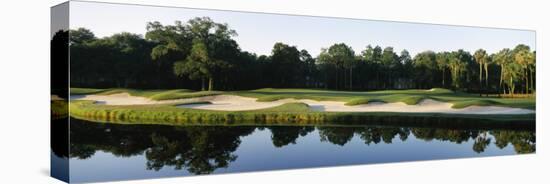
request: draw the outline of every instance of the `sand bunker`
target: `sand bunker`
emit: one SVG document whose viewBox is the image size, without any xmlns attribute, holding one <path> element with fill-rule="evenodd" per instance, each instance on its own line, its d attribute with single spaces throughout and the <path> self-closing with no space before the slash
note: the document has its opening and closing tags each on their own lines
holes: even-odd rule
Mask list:
<svg viewBox="0 0 550 184">
<path fill-rule="evenodd" d="M 316 111 L 337 112 L 396 112 L 419 113 L 438 113 L 461 114 L 526 114 L 535 113 L 535 110 L 516 108 L 493 106 L 471 106 L 460 109 L 453 109 L 451 103 L 442 102 L 429 99 L 423 100 L 419 103 L 415 105 L 410 105 L 400 102 L 390 103 L 376 102 L 362 105 L 348 106 L 344 102 L 332 101 L 324 101 L 285 99 L 269 102 L 257 102 L 255 98 L 244 97 L 232 95 L 219 95 L 185 99 L 156 101 L 143 97 L 132 96 L 127 93 L 109 95 L 81 95 L 71 96 L 71 100 L 92 100 L 102 104 L 111 105 L 135 105 L 158 104 L 183 103 L 190 102 L 199 102 L 208 101 L 212 104 L 194 104 L 180 105 L 177 107 L 208 110 L 229 111 L 238 111 L 262 109 L 279 106 L 287 103 L 296 102 L 300 102 L 308 104 L 312 110 Z"/>
</svg>

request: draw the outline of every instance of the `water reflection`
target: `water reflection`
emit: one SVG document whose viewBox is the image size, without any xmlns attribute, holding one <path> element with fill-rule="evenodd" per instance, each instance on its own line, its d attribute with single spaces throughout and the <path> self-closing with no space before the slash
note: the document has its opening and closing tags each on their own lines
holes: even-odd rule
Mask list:
<svg viewBox="0 0 550 184">
<path fill-rule="evenodd" d="M 353 139 L 359 139 L 363 148 L 379 144 L 392 144 L 395 140 L 403 143 L 414 142 L 443 142 L 447 144 L 461 144 L 467 142 L 473 142 L 470 152 L 483 153 L 492 143 L 501 150 L 511 144 L 515 153 L 535 153 L 536 139 L 534 131 L 525 130 L 521 131 L 509 130 L 468 130 L 437 128 L 396 127 L 368 126 L 266 126 L 262 127 L 250 126 L 195 126 L 179 127 L 148 125 L 122 125 L 95 123 L 73 119 L 70 130 L 71 144 L 70 158 L 84 160 L 91 158 L 98 151 L 109 153 L 117 157 L 128 158 L 135 156 L 145 156 L 144 168 L 150 171 L 157 171 L 169 166 L 177 170 L 184 169 L 192 174 L 206 174 L 211 173 L 221 168 L 227 168 L 240 157 L 236 153 L 244 138 L 258 132 L 270 131 L 272 144 L 277 149 L 293 146 L 306 146 L 305 143 L 300 144 L 300 139 L 313 136 L 312 131 L 317 134 L 319 143 L 329 143 L 344 148 Z"/>
</svg>

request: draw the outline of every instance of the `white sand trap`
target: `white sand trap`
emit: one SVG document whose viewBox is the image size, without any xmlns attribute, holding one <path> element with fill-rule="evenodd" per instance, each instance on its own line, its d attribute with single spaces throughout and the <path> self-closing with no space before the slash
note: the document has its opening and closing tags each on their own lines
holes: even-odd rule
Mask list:
<svg viewBox="0 0 550 184">
<path fill-rule="evenodd" d="M 297 99 L 284 99 L 271 102 L 257 102 L 255 98 L 251 98 L 227 95 L 221 95 L 217 96 L 212 96 L 210 99 L 202 98 L 202 100 L 211 102 L 213 104 L 198 104 L 180 105 L 179 107 L 208 110 L 229 111 L 237 111 L 263 109 L 277 106 L 292 102 L 300 102 L 308 104 L 312 110 L 316 111 L 333 112 L 395 112 L 418 113 L 438 113 L 461 114 L 524 114 L 535 113 L 534 110 L 515 108 L 492 106 L 472 106 L 460 109 L 454 109 L 450 103 L 441 102 L 429 99 L 423 100 L 419 103 L 415 105 L 408 105 L 402 102 L 389 103 L 377 102 L 361 105 L 349 106 L 345 105 L 345 102 L 333 101 L 295 100 Z"/>
<path fill-rule="evenodd" d="M 408 105 L 402 102 L 389 103 L 377 102 L 362 105 L 348 106 L 344 102 L 334 101 L 324 101 L 285 99 L 269 102 L 257 102 L 255 98 L 244 97 L 232 95 L 217 95 L 185 99 L 156 101 L 143 97 L 132 96 L 127 93 L 109 95 L 79 95 L 71 96 L 71 100 L 92 100 L 102 104 L 111 105 L 136 105 L 157 104 L 180 103 L 206 101 L 211 102 L 211 104 L 196 104 L 180 105 L 177 107 L 208 110 L 229 111 L 238 111 L 264 109 L 274 107 L 293 102 L 300 102 L 308 104 L 312 110 L 316 111 L 337 112 L 395 112 L 418 113 L 438 113 L 461 114 L 526 114 L 535 113 L 534 110 L 518 108 L 491 106 L 471 106 L 460 109 L 453 109 L 451 103 L 442 102 L 429 99 L 423 100 L 419 103 L 415 105 Z"/>
</svg>

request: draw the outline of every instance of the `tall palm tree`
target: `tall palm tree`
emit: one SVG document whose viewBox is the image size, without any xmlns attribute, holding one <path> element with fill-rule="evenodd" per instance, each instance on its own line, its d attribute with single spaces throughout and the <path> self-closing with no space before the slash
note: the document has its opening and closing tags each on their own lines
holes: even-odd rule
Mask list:
<svg viewBox="0 0 550 184">
<path fill-rule="evenodd" d="M 486 83 L 486 87 L 489 88 L 489 79 L 488 66 L 494 63 L 493 57 L 489 56 L 488 56 L 486 61 L 484 65 L 484 67 L 486 78 L 485 76 Z"/>
<path fill-rule="evenodd" d="M 476 62 L 479 66 L 479 79 L 480 95 L 481 97 L 482 80 L 483 72 L 482 67 L 486 65 L 488 58 L 488 56 L 485 50 L 481 49 L 478 49 L 474 54 L 474 58 Z"/>
<path fill-rule="evenodd" d="M 493 60 L 496 64 L 500 66 L 499 88 L 502 88 L 504 94 L 506 93 L 506 89 L 501 87 L 503 87 L 504 78 L 504 74 L 506 71 L 506 66 L 509 62 L 510 64 L 510 49 L 506 48 L 499 51 L 499 52 L 494 55 L 494 59 Z"/>
<path fill-rule="evenodd" d="M 449 53 L 447 52 L 438 52 L 436 56 L 436 62 L 439 69 L 440 70 L 442 71 L 442 87 L 445 87 L 445 76 L 446 70 L 449 66 Z"/>
<path fill-rule="evenodd" d="M 460 52 L 452 52 L 451 56 L 449 60 L 449 67 L 451 71 L 452 83 L 454 88 L 456 89 L 460 88 L 460 78 L 464 71 L 466 71 L 467 67 L 467 63 L 462 60 L 461 57 Z"/>
</svg>

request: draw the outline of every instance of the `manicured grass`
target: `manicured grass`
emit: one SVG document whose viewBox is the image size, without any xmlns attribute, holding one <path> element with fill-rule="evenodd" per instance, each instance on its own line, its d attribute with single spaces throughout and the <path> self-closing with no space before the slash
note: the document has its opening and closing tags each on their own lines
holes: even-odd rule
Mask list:
<svg viewBox="0 0 550 184">
<path fill-rule="evenodd" d="M 96 104 L 90 101 L 70 101 L 71 116 L 76 118 L 94 121 L 99 121 L 115 123 L 138 124 L 153 124 L 182 125 L 197 124 L 201 125 L 238 124 L 249 122 L 260 124 L 277 124 L 284 123 L 307 124 L 324 124 L 328 123 L 343 124 L 351 124 L 374 123 L 432 125 L 432 124 L 443 125 L 463 125 L 474 126 L 489 125 L 495 123 L 501 125 L 512 126 L 530 126 L 534 125 L 534 114 L 522 115 L 468 115 L 468 116 L 452 114 L 422 113 L 402 113 L 380 112 L 325 112 L 311 111 L 305 103 L 289 103 L 279 106 L 267 109 L 247 111 L 215 111 L 184 108 L 179 108 L 173 105 L 142 105 L 120 106 L 112 106 Z"/>
<path fill-rule="evenodd" d="M 352 106 L 356 105 L 367 104 L 375 102 L 380 102 L 387 103 L 386 101 L 379 99 L 377 99 L 364 97 L 362 98 L 358 98 L 352 99 L 349 101 L 345 103 L 345 105 Z"/>
<path fill-rule="evenodd" d="M 474 105 L 477 106 L 497 106 L 501 105 L 500 103 L 492 100 L 466 100 L 464 101 L 460 101 L 454 102 L 452 108 L 456 108 L 458 109 L 463 108 Z"/>
<path fill-rule="evenodd" d="M 75 95 L 88 94 L 93 94 L 102 92 L 106 90 L 107 89 L 101 89 L 85 88 L 70 88 L 70 91 L 71 95 Z"/>
<path fill-rule="evenodd" d="M 270 102 L 284 99 L 288 98 L 287 96 L 273 95 L 268 95 L 266 96 L 262 96 L 256 99 L 258 100 L 255 101 L 262 102 Z"/>
<path fill-rule="evenodd" d="M 439 101 L 459 104 L 454 108 L 463 108 L 472 105 L 481 105 L 488 104 L 483 101 L 490 101 L 492 105 L 499 106 L 531 109 L 535 109 L 536 97 L 522 98 L 510 98 L 488 97 L 480 97 L 479 94 L 472 94 L 460 92 L 455 92 L 447 89 L 435 88 L 431 90 L 419 90 L 415 89 L 409 90 L 394 90 L 372 91 L 363 92 L 353 91 L 338 91 L 328 90 L 306 89 L 284 89 L 265 88 L 255 90 L 226 92 L 226 94 L 230 94 L 248 97 L 258 98 L 258 101 L 274 101 L 287 98 L 302 99 L 309 99 L 319 101 L 339 101 L 346 102 L 346 105 L 354 105 L 365 104 L 369 102 L 380 101 L 389 103 L 394 102 L 403 102 L 410 105 L 416 104 L 425 99 L 431 99 Z M 468 103 L 463 102 L 468 101 Z"/>
<path fill-rule="evenodd" d="M 119 88 L 105 89 L 78 88 L 71 88 L 71 95 L 82 95 L 86 94 L 105 95 L 109 95 L 121 93 L 127 93 L 133 96 L 147 97 L 153 100 L 167 100 L 178 99 L 191 98 L 223 94 L 223 92 L 217 91 L 196 91 L 185 89 L 163 90 L 146 90 L 124 89 Z"/>
<path fill-rule="evenodd" d="M 245 111 L 216 111 L 175 107 L 180 104 L 146 105 L 136 105 L 114 106 L 96 104 L 90 101 L 75 101 L 69 102 L 71 116 L 78 118 L 117 122 L 130 122 L 134 123 L 149 122 L 156 124 L 222 123 L 251 122 L 265 123 L 270 122 L 312 122 L 316 123 L 331 122 L 388 122 L 449 123 L 456 122 L 465 123 L 478 122 L 482 120 L 488 122 L 534 122 L 535 114 L 521 115 L 470 115 L 426 113 L 356 112 L 323 112 L 313 111 L 304 103 L 289 103 L 279 106 L 265 109 Z M 374 102 L 403 102 L 410 105 L 417 104 L 425 99 L 430 99 L 452 103 L 454 108 L 462 108 L 474 105 L 485 106 L 489 105 L 535 109 L 535 98 L 511 98 L 481 97 L 477 94 L 457 93 L 445 89 L 423 90 L 395 90 L 360 92 L 305 89 L 274 89 L 270 88 L 246 91 L 228 91 L 224 92 L 218 91 L 194 91 L 181 89 L 173 90 L 144 90 L 122 89 L 97 89 L 71 88 L 71 94 L 95 94 L 106 95 L 120 93 L 128 93 L 135 96 L 140 96 L 158 100 L 186 98 L 223 94 L 258 98 L 258 101 L 273 101 L 288 98 L 301 99 L 342 101 L 349 105 L 367 104 Z M 209 103 L 207 102 L 193 102 L 197 103 Z"/>
<path fill-rule="evenodd" d="M 415 105 L 419 103 L 421 101 L 425 99 L 429 99 L 429 97 L 421 95 L 415 95 L 399 94 L 396 94 L 392 95 L 375 96 L 356 98 L 352 99 L 345 103 L 345 105 L 354 106 L 352 105 L 357 105 L 366 104 L 374 102 L 392 103 L 395 102 L 402 102 L 408 105 Z"/>
<path fill-rule="evenodd" d="M 112 89 L 71 88 L 71 94 L 91 94 L 106 95 L 120 93 L 128 93 L 131 95 L 145 97 L 155 100 L 166 100 L 198 97 L 223 94 L 234 95 L 256 98 L 261 102 L 269 102 L 288 98 L 299 99 L 309 99 L 319 101 L 339 101 L 346 102 L 346 105 L 352 105 L 367 104 L 370 102 L 384 102 L 388 103 L 395 102 L 403 102 L 409 105 L 414 105 L 425 99 L 430 99 L 452 103 L 454 108 L 462 108 L 474 105 L 478 105 L 483 106 L 490 105 L 531 109 L 535 109 L 535 97 L 521 98 L 480 97 L 478 94 L 471 94 L 459 92 L 454 92 L 447 89 L 436 88 L 429 90 L 419 90 L 415 89 L 409 90 L 390 90 L 361 92 L 353 91 L 340 91 L 312 89 L 284 89 L 266 88 L 254 90 L 242 91 L 194 91 L 185 89 L 165 90 L 146 90 L 120 89 L 116 88 Z"/>
<path fill-rule="evenodd" d="M 272 107 L 272 108 L 256 110 L 258 112 L 310 112 L 309 104 L 298 102 L 295 103 L 287 103 L 280 106 Z"/>
<path fill-rule="evenodd" d="M 150 96 L 148 97 L 154 100 L 167 100 L 176 99 L 191 98 L 207 96 L 223 94 L 222 92 L 216 91 L 201 91 L 195 92 L 191 91 L 175 90 L 171 90 L 169 91 L 161 92 Z"/>
<path fill-rule="evenodd" d="M 197 97 L 222 94 L 228 94 L 256 98 L 260 102 L 270 102 L 289 98 L 298 99 L 308 99 L 320 101 L 328 100 L 337 101 L 347 101 L 351 105 L 357 105 L 375 101 L 384 102 L 404 102 L 412 105 L 427 97 L 418 95 L 425 94 L 451 94 L 453 92 L 445 89 L 423 90 L 390 90 L 384 91 L 362 92 L 333 91 L 329 90 L 299 89 L 278 89 L 268 88 L 246 91 L 232 91 L 228 92 L 214 91 L 194 91 L 185 89 L 167 90 L 144 90 L 122 89 L 115 88 L 113 89 L 99 89 L 77 88 L 71 88 L 71 94 L 87 94 L 108 95 L 120 93 L 128 93 L 131 95 L 145 97 L 155 100 L 165 100 Z"/>
</svg>

